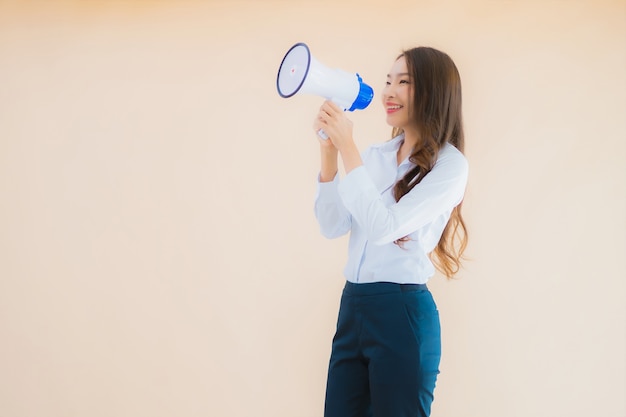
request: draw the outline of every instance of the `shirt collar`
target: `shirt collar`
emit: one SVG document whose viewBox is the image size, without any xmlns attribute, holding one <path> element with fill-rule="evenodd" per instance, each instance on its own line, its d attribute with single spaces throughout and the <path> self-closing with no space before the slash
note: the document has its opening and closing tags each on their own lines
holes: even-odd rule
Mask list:
<svg viewBox="0 0 626 417">
<path fill-rule="evenodd" d="M 401 145 L 404 140 L 404 133 L 401 133 L 401 134 L 395 137 L 388 141 L 381 144 L 380 148 L 379 148 L 381 152 L 397 152 Z"/>
<path fill-rule="evenodd" d="M 387 153 L 393 152 L 394 161 L 396 160 L 398 151 L 405 138 L 404 133 L 402 133 L 381 145 L 381 151 Z M 410 165 L 414 165 L 407 156 L 398 166 L 398 168 L 403 166 Z"/>
</svg>

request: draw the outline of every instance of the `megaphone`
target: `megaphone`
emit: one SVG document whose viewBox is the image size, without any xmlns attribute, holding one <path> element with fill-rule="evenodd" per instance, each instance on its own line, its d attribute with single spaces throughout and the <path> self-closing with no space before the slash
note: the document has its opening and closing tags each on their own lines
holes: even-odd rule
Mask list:
<svg viewBox="0 0 626 417">
<path fill-rule="evenodd" d="M 281 63 L 278 72 L 276 84 L 279 95 L 284 98 L 288 98 L 298 93 L 318 95 L 331 100 L 344 110 L 353 111 L 359 109 L 365 109 L 371 102 L 374 94 L 372 88 L 364 82 L 358 73 L 351 73 L 338 69 L 331 69 L 318 62 L 312 55 L 306 43 L 297 43 L 288 50 Z M 324 133 L 320 132 L 322 138 L 327 139 Z"/>
</svg>

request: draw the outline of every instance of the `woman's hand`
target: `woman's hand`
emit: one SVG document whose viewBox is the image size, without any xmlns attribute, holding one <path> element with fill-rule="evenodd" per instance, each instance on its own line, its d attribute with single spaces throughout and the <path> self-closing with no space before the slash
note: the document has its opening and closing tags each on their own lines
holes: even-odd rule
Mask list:
<svg viewBox="0 0 626 417">
<path fill-rule="evenodd" d="M 346 173 L 348 173 L 355 168 L 362 165 L 360 154 L 353 139 L 353 124 L 346 116 L 343 110 L 331 101 L 327 100 L 322 105 L 314 122 L 313 127 L 317 134 L 321 128 L 328 137 L 325 141 L 318 136 L 319 141 L 321 145 L 322 157 L 322 161 L 321 182 L 332 180 L 337 172 L 337 156 L 340 152 Z"/>
<path fill-rule="evenodd" d="M 329 138 L 326 140 L 320 138 L 320 142 L 322 142 L 322 146 L 328 146 L 332 145 L 339 150 L 344 147 L 353 143 L 352 130 L 353 132 L 353 124 L 347 117 L 344 111 L 331 101 L 327 100 L 321 106 L 314 124 L 314 128 L 317 133 L 321 128 Z"/>
</svg>

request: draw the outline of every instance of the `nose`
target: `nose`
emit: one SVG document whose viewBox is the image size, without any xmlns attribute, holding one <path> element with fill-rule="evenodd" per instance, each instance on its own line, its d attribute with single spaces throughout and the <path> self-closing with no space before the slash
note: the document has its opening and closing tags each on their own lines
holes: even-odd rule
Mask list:
<svg viewBox="0 0 626 417">
<path fill-rule="evenodd" d="M 386 84 L 384 88 L 383 87 L 382 96 L 383 102 L 384 102 L 389 98 L 393 98 L 395 95 L 395 90 L 391 84 Z"/>
</svg>

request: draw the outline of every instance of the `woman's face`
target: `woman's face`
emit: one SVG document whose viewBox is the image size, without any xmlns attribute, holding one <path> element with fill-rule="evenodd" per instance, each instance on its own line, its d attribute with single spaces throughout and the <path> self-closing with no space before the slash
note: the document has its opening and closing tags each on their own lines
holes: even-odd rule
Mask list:
<svg viewBox="0 0 626 417">
<path fill-rule="evenodd" d="M 410 108 L 413 102 L 413 81 L 408 71 L 405 58 L 406 57 L 402 56 L 394 62 L 387 77 L 386 85 L 383 90 L 382 96 L 382 100 L 386 113 L 386 121 L 390 126 L 404 129 L 411 128 L 413 123 L 410 117 Z"/>
</svg>

